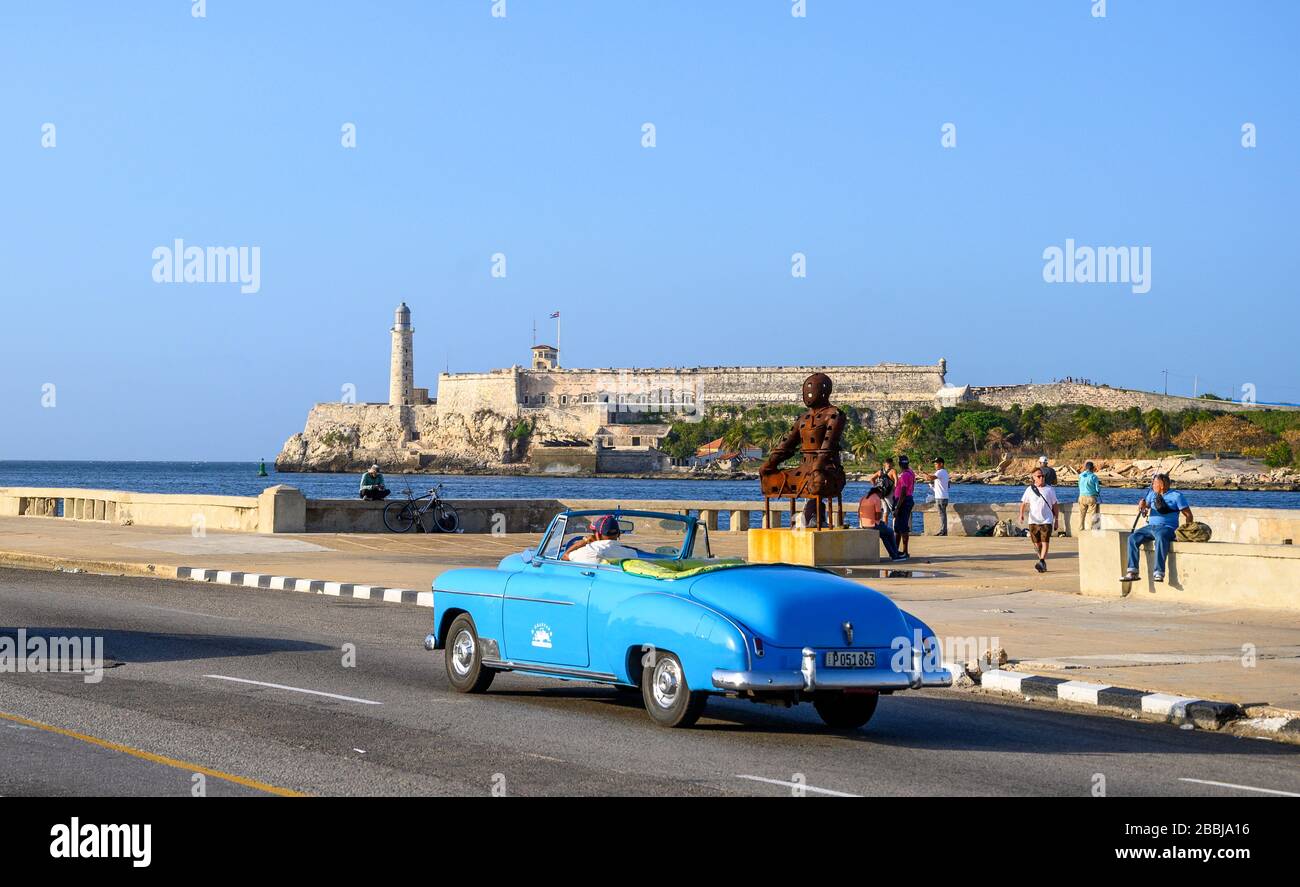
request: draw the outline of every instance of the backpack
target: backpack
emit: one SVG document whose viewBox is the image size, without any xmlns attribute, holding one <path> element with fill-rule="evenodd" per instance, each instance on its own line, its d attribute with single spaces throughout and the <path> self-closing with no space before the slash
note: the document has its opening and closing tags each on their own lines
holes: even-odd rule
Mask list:
<svg viewBox="0 0 1300 887">
<path fill-rule="evenodd" d="M 1191 542 L 1208 542 L 1211 540 L 1212 532 L 1211 528 L 1206 524 L 1201 522 L 1193 522 L 1190 524 L 1181 526 L 1176 530 L 1175 537 L 1178 541 Z"/>
<path fill-rule="evenodd" d="M 892 495 L 895 485 L 894 479 L 886 472 L 882 472 L 877 485 L 881 492 L 882 498 L 888 498 Z"/>
</svg>

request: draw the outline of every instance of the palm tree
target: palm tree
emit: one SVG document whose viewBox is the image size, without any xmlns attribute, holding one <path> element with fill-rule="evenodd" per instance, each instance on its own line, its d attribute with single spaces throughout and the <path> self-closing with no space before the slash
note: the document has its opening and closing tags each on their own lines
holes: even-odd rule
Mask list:
<svg viewBox="0 0 1300 887">
<path fill-rule="evenodd" d="M 898 445 L 903 448 L 910 448 L 919 438 L 923 430 L 923 419 L 916 411 L 910 411 L 902 417 L 898 433 Z"/>
<path fill-rule="evenodd" d="M 875 436 L 870 430 L 862 426 L 858 426 L 850 431 L 846 436 L 848 447 L 856 462 L 866 462 L 874 452 L 875 444 Z"/>
<path fill-rule="evenodd" d="M 998 454 L 1000 459 L 1001 453 L 1010 440 L 1005 429 L 1000 426 L 996 426 L 989 429 L 985 438 L 989 448 L 995 450 Z"/>
<path fill-rule="evenodd" d="M 1020 430 L 1022 441 L 1040 442 L 1047 410 L 1040 404 L 1035 404 L 1022 413 L 1020 421 Z"/>
<path fill-rule="evenodd" d="M 770 418 L 763 421 L 758 429 L 759 444 L 769 453 L 783 438 L 787 430 L 781 422 Z"/>
<path fill-rule="evenodd" d="M 744 425 L 739 422 L 731 424 L 721 438 L 727 451 L 736 452 L 742 451 L 746 444 L 748 436 Z"/>
<path fill-rule="evenodd" d="M 1148 435 L 1153 444 L 1162 444 L 1168 442 L 1170 433 L 1170 424 L 1167 416 L 1160 409 L 1153 409 L 1145 415 L 1144 420 Z"/>
</svg>

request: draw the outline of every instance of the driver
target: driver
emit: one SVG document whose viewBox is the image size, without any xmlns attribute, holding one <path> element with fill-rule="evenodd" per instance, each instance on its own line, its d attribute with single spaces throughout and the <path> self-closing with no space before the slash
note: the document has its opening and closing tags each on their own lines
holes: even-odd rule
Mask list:
<svg viewBox="0 0 1300 887">
<path fill-rule="evenodd" d="M 585 563 L 595 563 L 601 560 L 614 560 L 638 557 L 638 551 L 623 545 L 619 542 L 620 531 L 617 519 L 609 514 L 591 520 L 591 534 L 579 540 L 562 555 L 563 560 Z"/>
</svg>

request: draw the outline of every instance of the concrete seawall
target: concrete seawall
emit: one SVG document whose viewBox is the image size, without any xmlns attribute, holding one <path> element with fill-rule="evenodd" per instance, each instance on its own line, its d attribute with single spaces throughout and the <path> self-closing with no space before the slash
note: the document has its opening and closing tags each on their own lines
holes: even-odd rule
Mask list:
<svg viewBox="0 0 1300 887">
<path fill-rule="evenodd" d="M 1249 544 L 1285 544 L 1286 540 L 1300 541 L 1300 509 L 1231 508 L 1227 507 L 1198 507 L 1193 500 L 1192 507 L 1195 519 L 1210 526 L 1213 532 L 1213 541 Z M 980 527 L 993 525 L 1002 520 L 1017 520 L 1019 503 L 963 504 L 948 506 L 949 535 L 974 535 Z M 1136 504 L 1102 504 L 1100 511 L 1100 521 L 1096 529 L 1120 531 L 1130 531 L 1136 511 Z M 937 507 L 928 504 L 917 508 L 923 515 L 925 534 L 938 532 L 939 517 Z M 1079 532 L 1076 505 L 1062 503 L 1061 512 L 1072 535 Z"/>
<path fill-rule="evenodd" d="M 54 517 L 114 524 L 273 533 L 334 533 L 387 532 L 381 516 L 386 502 L 370 502 L 357 499 L 308 499 L 296 488 L 282 485 L 268 488 L 256 497 L 147 493 L 69 488 L 0 488 L 0 516 Z M 762 501 L 739 500 L 603 500 L 543 499 L 451 499 L 465 533 L 540 532 L 555 513 L 563 509 L 617 509 L 688 513 L 698 516 L 709 528 L 740 532 L 762 525 Z M 1195 516 L 1213 529 L 1214 543 L 1285 544 L 1287 540 L 1300 540 L 1300 509 L 1197 507 L 1193 504 Z M 1018 503 L 968 504 L 949 505 L 949 535 L 974 535 L 980 527 L 1017 517 Z M 1099 530 L 1130 530 L 1135 511 L 1133 504 L 1102 505 Z M 938 532 L 938 513 L 933 503 L 919 506 L 926 535 Z M 789 509 L 773 501 L 773 523 L 788 525 Z M 1079 532 L 1073 504 L 1061 505 L 1071 533 Z M 845 502 L 846 513 L 856 512 L 857 503 Z"/>
</svg>

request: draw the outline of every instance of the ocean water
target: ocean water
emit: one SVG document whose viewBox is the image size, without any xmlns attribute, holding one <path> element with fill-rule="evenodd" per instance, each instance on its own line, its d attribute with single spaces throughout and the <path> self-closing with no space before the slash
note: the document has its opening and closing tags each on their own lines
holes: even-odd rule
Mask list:
<svg viewBox="0 0 1300 887">
<path fill-rule="evenodd" d="M 91 488 L 164 493 L 199 493 L 251 496 L 276 483 L 299 487 L 308 498 L 350 498 L 356 496 L 360 474 L 278 473 L 268 464 L 268 477 L 258 477 L 258 462 L 134 462 L 0 461 L 0 486 L 37 486 Z M 447 499 L 531 498 L 731 500 L 761 501 L 756 480 L 701 480 L 491 476 L 389 475 L 384 476 L 390 489 L 401 492 L 408 480 L 417 493 L 443 482 Z M 1216 491 L 1188 491 L 1191 505 L 1300 509 L 1300 492 Z M 1022 487 L 984 485 L 953 485 L 950 492 L 952 503 L 998 503 L 1019 501 Z M 1136 503 L 1141 493 L 1135 489 L 1103 490 L 1104 503 Z M 865 483 L 848 483 L 843 497 L 854 502 L 869 488 Z M 1072 484 L 1057 488 L 1062 502 L 1077 501 L 1077 490 Z M 918 483 L 917 504 L 933 500 L 928 487 Z"/>
</svg>

